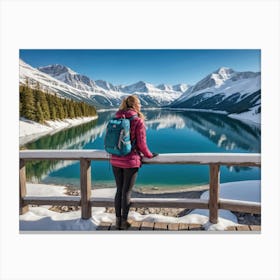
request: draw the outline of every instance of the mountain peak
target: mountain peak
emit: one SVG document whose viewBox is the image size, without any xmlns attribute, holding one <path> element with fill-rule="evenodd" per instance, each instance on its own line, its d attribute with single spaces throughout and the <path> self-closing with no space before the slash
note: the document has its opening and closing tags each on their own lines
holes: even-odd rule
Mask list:
<svg viewBox="0 0 280 280">
<path fill-rule="evenodd" d="M 173 90 L 173 89 L 171 85 L 164 84 L 160 84 L 157 86 L 155 87 L 161 90 L 169 91 Z"/>
<path fill-rule="evenodd" d="M 173 90 L 177 91 L 184 92 L 190 88 L 190 85 L 186 84 L 179 84 L 172 86 Z"/>
<path fill-rule="evenodd" d="M 218 70 L 211 74 L 211 79 L 214 80 L 216 86 L 220 86 L 221 85 L 227 80 L 231 78 L 234 72 L 231 68 L 221 67 Z"/>
<path fill-rule="evenodd" d="M 208 75 L 197 83 L 194 87 L 193 86 L 192 92 L 205 89 L 208 88 L 215 87 L 219 87 L 227 80 L 232 78 L 232 76 L 234 76 L 236 72 L 230 68 L 226 67 L 220 67 L 215 71 Z"/>
<path fill-rule="evenodd" d="M 68 67 L 67 67 L 63 65 L 57 64 L 53 64 L 51 65 L 44 66 L 42 67 L 38 67 L 38 70 L 45 73 L 50 75 L 54 77 L 63 74 L 77 75 L 77 73 Z"/>
<path fill-rule="evenodd" d="M 146 93 L 149 92 L 149 89 L 152 85 L 149 84 L 141 80 L 141 81 L 138 82 L 134 84 L 123 87 L 122 86 L 123 91 L 127 93 L 140 92 Z"/>
<path fill-rule="evenodd" d="M 222 67 L 218 68 L 215 72 L 214 70 L 214 73 L 219 74 L 227 73 L 230 74 L 234 72 L 234 70 L 228 67 Z"/>
<path fill-rule="evenodd" d="M 147 83 L 141 80 L 142 81 L 140 81 L 136 83 L 135 84 L 135 85 L 140 86 L 146 86 L 147 84 Z"/>
<path fill-rule="evenodd" d="M 68 67 L 58 64 L 54 64 L 52 65 L 45 66 L 43 67 L 39 67 L 38 70 L 44 73 L 49 75 L 54 78 L 63 82 L 77 89 L 83 90 L 86 91 L 92 91 L 96 90 L 96 86 L 95 82 L 88 77 L 84 75 L 78 74 Z"/>
</svg>

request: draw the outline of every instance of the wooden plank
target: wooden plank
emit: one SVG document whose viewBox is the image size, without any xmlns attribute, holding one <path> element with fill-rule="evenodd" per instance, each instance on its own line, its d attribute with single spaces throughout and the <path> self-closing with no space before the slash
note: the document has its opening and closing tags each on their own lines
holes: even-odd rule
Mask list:
<svg viewBox="0 0 280 280">
<path fill-rule="evenodd" d="M 201 164 L 207 165 L 211 164 L 224 165 L 257 166 L 261 166 L 261 158 L 260 153 L 249 154 L 243 153 L 178 153 L 176 154 L 161 154 L 154 158 L 150 159 L 144 158 L 143 161 L 144 164 Z M 89 160 L 109 160 L 108 154 L 103 150 L 22 150 L 19 154 L 21 159 L 32 160 L 42 160 L 46 159 L 57 160 L 80 160 L 81 158 L 85 158 Z"/>
<path fill-rule="evenodd" d="M 259 231 L 261 230 L 261 226 L 257 225 L 240 225 L 236 226 L 228 226 L 226 229 L 226 231 Z"/>
<path fill-rule="evenodd" d="M 179 229 L 179 223 L 169 223 L 168 226 L 168 230 L 171 231 L 178 231 Z"/>
<path fill-rule="evenodd" d="M 220 199 L 219 202 L 219 208 L 222 209 L 239 212 L 249 213 L 256 214 L 261 214 L 261 203 L 252 202 L 248 201 L 228 200 L 224 199 Z"/>
<path fill-rule="evenodd" d="M 23 201 L 24 205 L 52 205 L 71 206 L 79 206 L 81 205 L 81 201 L 80 197 L 73 196 L 69 197 L 65 196 L 66 197 L 53 197 L 49 196 L 45 197 L 29 196 L 27 196 L 23 198 Z"/>
<path fill-rule="evenodd" d="M 167 223 L 157 222 L 154 224 L 154 229 L 155 231 L 166 230 L 168 229 L 168 224 Z"/>
<path fill-rule="evenodd" d="M 188 230 L 189 229 L 189 225 L 184 223 L 179 223 L 179 227 L 178 230 Z"/>
<path fill-rule="evenodd" d="M 177 208 L 196 209 L 207 209 L 209 208 L 209 204 L 208 200 L 200 199 L 187 199 L 177 198 L 132 198 L 131 201 L 131 207 L 139 208 L 142 207 L 164 208 Z"/>
<path fill-rule="evenodd" d="M 142 223 L 141 221 L 129 221 L 131 225 L 128 229 L 130 231 L 139 231 L 141 227 Z"/>
<path fill-rule="evenodd" d="M 101 222 L 96 229 L 97 230 L 107 231 L 110 230 L 111 224 L 112 223 L 102 222 Z"/>
<path fill-rule="evenodd" d="M 249 225 L 250 230 L 253 231 L 261 231 L 261 226 L 259 225 Z"/>
<path fill-rule="evenodd" d="M 142 222 L 142 224 L 140 230 L 153 230 L 154 226 L 154 223 L 152 222 L 147 222 L 146 221 Z"/>
<path fill-rule="evenodd" d="M 198 231 L 204 230 L 201 224 L 189 224 L 189 229 L 187 230 L 191 231 L 195 231 L 200 230 Z"/>
<path fill-rule="evenodd" d="M 224 230 L 229 231 L 236 231 L 237 230 L 236 226 L 229 226 Z"/>
<path fill-rule="evenodd" d="M 255 166 L 261 166 L 261 157 L 259 153 L 250 154 L 242 153 L 194 153 L 177 153 L 173 154 L 169 153 L 170 154 L 161 154 L 156 157 L 151 159 L 143 158 L 143 163 L 146 164 L 201 164 L 199 165 L 205 164 L 209 165 L 210 164 L 224 165 Z"/>
<path fill-rule="evenodd" d="M 28 205 L 24 204 L 24 198 L 26 195 L 26 175 L 25 160 L 21 159 L 20 158 L 19 169 L 19 214 L 21 215 L 25 213 L 29 210 Z"/>
<path fill-rule="evenodd" d="M 81 197 L 81 211 L 82 219 L 87 219 L 91 218 L 92 213 L 91 212 L 91 203 L 90 199 L 91 195 L 91 164 L 90 160 L 86 159 L 81 159 L 80 162 L 80 177 Z"/>
<path fill-rule="evenodd" d="M 240 225 L 236 226 L 237 231 L 250 231 L 250 229 L 248 225 Z"/>
<path fill-rule="evenodd" d="M 211 223 L 216 224 L 218 221 L 218 206 L 219 198 L 220 178 L 220 169 L 219 165 L 214 164 L 210 164 L 210 181 L 209 200 L 209 219 Z"/>
<path fill-rule="evenodd" d="M 90 199 L 90 203 L 92 207 L 114 207 L 114 198 L 98 197 L 99 198 L 95 197 L 91 197 Z"/>
<path fill-rule="evenodd" d="M 99 160 L 109 160 L 109 157 L 107 153 L 103 150 L 79 150 L 81 149 L 76 150 L 72 149 L 74 150 L 21 150 L 19 153 L 21 159 L 30 160 L 79 160 L 83 159 L 94 160 L 98 161 Z"/>
</svg>

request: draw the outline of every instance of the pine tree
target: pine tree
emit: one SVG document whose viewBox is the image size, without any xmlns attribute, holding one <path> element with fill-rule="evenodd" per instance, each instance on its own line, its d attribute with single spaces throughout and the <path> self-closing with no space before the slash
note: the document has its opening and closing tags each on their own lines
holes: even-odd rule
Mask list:
<svg viewBox="0 0 280 280">
<path fill-rule="evenodd" d="M 72 101 L 70 101 L 69 106 L 69 118 L 75 118 L 75 116 L 74 105 Z"/>
<path fill-rule="evenodd" d="M 20 117 L 23 116 L 23 99 L 25 98 L 23 98 L 25 91 L 25 85 L 21 85 L 19 91 L 20 89 L 20 94 L 19 107 L 19 111 Z"/>
<path fill-rule="evenodd" d="M 55 106 L 51 106 L 50 115 L 51 120 L 56 120 L 57 118 L 57 112 Z"/>
<path fill-rule="evenodd" d="M 65 117 L 66 118 L 70 117 L 69 116 L 67 102 L 69 100 L 65 99 L 64 99 L 63 104 L 63 106 Z"/>
<path fill-rule="evenodd" d="M 59 117 L 60 119 L 64 119 L 65 118 L 65 114 L 63 104 L 61 98 L 58 103 L 58 107 Z"/>
<path fill-rule="evenodd" d="M 35 120 L 35 108 L 34 97 L 32 89 L 31 89 L 27 86 L 25 89 L 23 96 L 22 109 L 22 115 L 26 118 L 31 120 Z"/>
<path fill-rule="evenodd" d="M 37 111 L 36 109 L 36 121 L 40 123 L 43 123 L 44 121 L 44 114 L 42 109 L 41 106 L 40 102 L 37 102 L 36 107 Z"/>
<path fill-rule="evenodd" d="M 46 96 L 46 94 L 42 91 L 40 91 L 40 96 L 39 101 L 41 105 L 42 110 L 44 115 L 44 119 L 46 120 L 50 119 L 50 112 L 48 102 Z"/>
<path fill-rule="evenodd" d="M 80 105 L 79 103 L 74 103 L 74 107 L 75 117 L 81 117 L 82 115 Z"/>
</svg>

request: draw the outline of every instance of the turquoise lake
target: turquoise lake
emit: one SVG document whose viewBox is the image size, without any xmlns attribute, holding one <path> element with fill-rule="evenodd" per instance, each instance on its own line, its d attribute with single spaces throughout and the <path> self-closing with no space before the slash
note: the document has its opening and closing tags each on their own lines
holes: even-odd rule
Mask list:
<svg viewBox="0 0 280 280">
<path fill-rule="evenodd" d="M 248 123 L 230 118 L 225 115 L 201 112 L 158 110 L 145 110 L 147 133 L 147 142 L 151 152 L 165 153 L 261 153 L 261 134 L 260 125 Z M 115 114 L 111 111 L 99 113 L 99 118 L 89 123 L 63 130 L 52 135 L 45 136 L 31 143 L 23 146 L 28 149 L 104 149 L 103 142 L 107 121 Z M 205 165 L 143 165 L 139 172 L 136 187 L 144 187 L 171 188 L 208 184 L 209 180 L 209 167 Z M 28 181 L 52 184 L 64 184 L 79 187 L 79 178 L 80 166 L 78 161 L 33 161 L 27 163 L 27 177 Z M 221 182 L 252 180 L 260 179 L 261 175 L 260 168 L 254 167 L 231 167 L 221 166 Z M 107 162 L 92 162 L 92 187 L 115 187 L 111 165 Z"/>
</svg>

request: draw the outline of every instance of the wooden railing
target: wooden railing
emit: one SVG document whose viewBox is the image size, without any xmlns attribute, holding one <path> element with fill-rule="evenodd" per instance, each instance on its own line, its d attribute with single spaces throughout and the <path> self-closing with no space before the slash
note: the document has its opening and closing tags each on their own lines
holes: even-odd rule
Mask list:
<svg viewBox="0 0 280 280">
<path fill-rule="evenodd" d="M 114 207 L 114 202 L 112 198 L 97 198 L 91 197 L 91 160 L 100 161 L 109 160 L 108 154 L 104 151 L 98 150 L 22 150 L 20 153 L 20 170 L 19 174 L 20 182 L 19 196 L 20 213 L 22 214 L 28 211 L 28 205 L 32 204 L 39 205 L 62 205 L 81 206 L 81 215 L 83 219 L 87 219 L 91 218 L 91 207 Z M 152 159 L 144 159 L 143 164 L 186 164 L 209 165 L 210 176 L 209 185 L 209 200 L 201 199 L 182 199 L 170 198 L 166 199 L 144 198 L 135 198 L 131 199 L 131 207 L 158 207 L 175 208 L 198 209 L 209 209 L 209 219 L 211 223 L 218 223 L 218 210 L 223 209 L 241 212 L 261 214 L 261 204 L 254 202 L 219 199 L 220 183 L 220 165 L 233 166 L 261 166 L 260 154 L 240 154 L 224 153 L 220 154 L 206 153 L 181 153 L 179 154 L 162 154 Z M 81 195 L 77 197 L 37 197 L 26 196 L 26 176 L 25 163 L 29 160 L 80 160 L 80 190 Z"/>
</svg>

